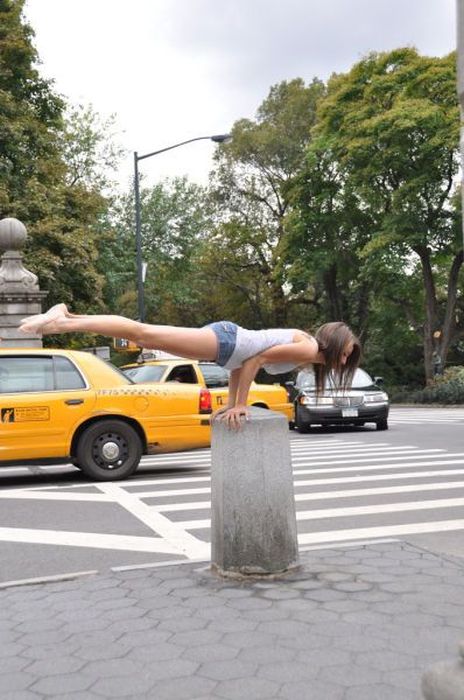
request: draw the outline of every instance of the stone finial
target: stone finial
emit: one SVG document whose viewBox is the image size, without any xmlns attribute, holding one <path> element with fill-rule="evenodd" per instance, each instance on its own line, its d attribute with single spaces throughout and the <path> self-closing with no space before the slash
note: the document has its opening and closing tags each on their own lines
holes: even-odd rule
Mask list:
<svg viewBox="0 0 464 700">
<path fill-rule="evenodd" d="M 2 255 L 0 269 L 0 290 L 6 292 L 24 289 L 25 290 L 38 289 L 38 277 L 23 266 L 22 259 L 22 255 L 19 251 L 23 248 L 27 237 L 27 233 L 26 228 L 22 222 L 14 218 L 5 218 L 0 221 L 0 249 L 7 251 Z"/>
<path fill-rule="evenodd" d="M 5 218 L 0 221 L 0 249 L 4 251 L 11 250 L 18 250 L 24 247 L 27 236 L 26 228 L 22 222 L 14 218 Z"/>
</svg>

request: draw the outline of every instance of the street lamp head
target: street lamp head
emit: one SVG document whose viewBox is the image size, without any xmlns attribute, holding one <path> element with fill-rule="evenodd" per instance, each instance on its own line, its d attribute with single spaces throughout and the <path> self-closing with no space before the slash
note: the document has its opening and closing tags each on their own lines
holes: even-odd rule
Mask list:
<svg viewBox="0 0 464 700">
<path fill-rule="evenodd" d="M 214 142 L 218 143 L 222 143 L 228 141 L 232 138 L 232 134 L 221 134 L 217 135 L 214 135 L 209 138 Z"/>
</svg>

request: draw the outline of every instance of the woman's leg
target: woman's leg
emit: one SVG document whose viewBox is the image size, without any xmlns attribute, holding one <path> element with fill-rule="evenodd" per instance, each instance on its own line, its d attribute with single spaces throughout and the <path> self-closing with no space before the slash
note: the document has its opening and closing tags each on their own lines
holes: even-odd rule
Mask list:
<svg viewBox="0 0 464 700">
<path fill-rule="evenodd" d="M 63 303 L 51 308 L 47 313 L 24 319 L 20 326 L 20 331 L 48 334 L 55 334 L 73 332 L 86 332 L 131 340 L 140 347 L 160 350 L 183 357 L 194 359 L 214 360 L 217 356 L 217 339 L 215 333 L 209 328 L 202 328 L 198 329 L 160 325 L 153 325 L 142 323 L 118 315 L 72 315 Z"/>
</svg>

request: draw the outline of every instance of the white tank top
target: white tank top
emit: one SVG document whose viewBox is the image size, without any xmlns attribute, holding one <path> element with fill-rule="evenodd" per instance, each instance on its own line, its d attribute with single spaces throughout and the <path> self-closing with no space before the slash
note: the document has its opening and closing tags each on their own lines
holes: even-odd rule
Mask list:
<svg viewBox="0 0 464 700">
<path fill-rule="evenodd" d="M 232 370 L 239 368 L 245 361 L 251 357 L 261 353 L 268 349 L 277 345 L 291 344 L 295 333 L 295 329 L 278 329 L 256 330 L 248 330 L 238 326 L 237 331 L 236 345 L 231 356 L 225 365 L 225 368 Z M 295 363 L 276 363 L 264 365 L 264 370 L 270 374 L 278 374 L 288 372 L 296 368 L 299 365 Z"/>
</svg>

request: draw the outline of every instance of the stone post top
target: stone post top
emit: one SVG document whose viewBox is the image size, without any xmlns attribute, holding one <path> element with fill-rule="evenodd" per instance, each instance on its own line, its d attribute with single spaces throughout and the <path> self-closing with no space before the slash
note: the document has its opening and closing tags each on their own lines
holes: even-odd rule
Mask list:
<svg viewBox="0 0 464 700">
<path fill-rule="evenodd" d="M 249 411 L 250 421 L 257 422 L 276 420 L 282 420 L 287 423 L 287 420 L 283 414 L 276 411 L 254 406 L 249 406 L 248 409 Z M 215 424 L 221 424 L 225 426 L 225 423 L 218 419 L 212 421 Z"/>
<path fill-rule="evenodd" d="M 18 250 L 23 247 L 27 237 L 27 233 L 26 228 L 22 222 L 15 218 L 10 217 L 0 220 L 0 249 L 7 251 L 10 250 Z"/>
</svg>

